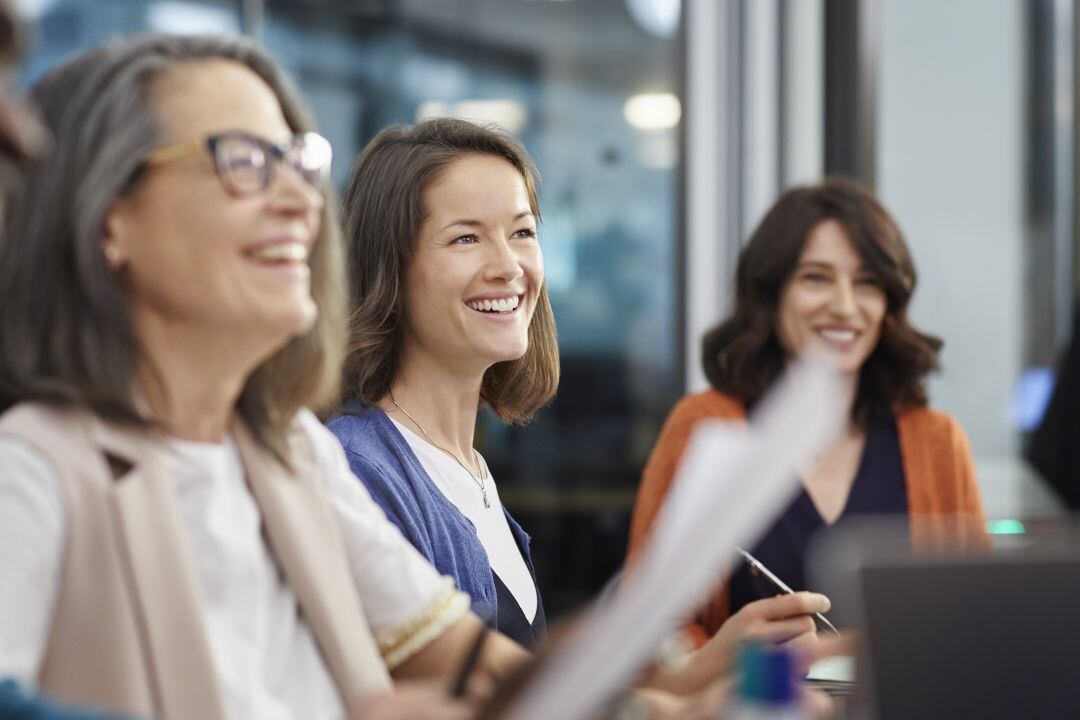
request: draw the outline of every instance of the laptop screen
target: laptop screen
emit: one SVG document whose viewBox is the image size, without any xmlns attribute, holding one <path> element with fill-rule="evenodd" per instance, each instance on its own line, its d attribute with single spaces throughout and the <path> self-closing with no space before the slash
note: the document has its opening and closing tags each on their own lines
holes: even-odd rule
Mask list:
<svg viewBox="0 0 1080 720">
<path fill-rule="evenodd" d="M 869 559 L 859 572 L 865 652 L 859 665 L 860 695 L 870 702 L 875 717 L 885 720 L 920 718 L 1051 718 L 1080 717 L 1080 557 L 1044 557 L 1013 553 L 1004 555 L 964 558 L 910 558 L 907 562 L 875 564 Z"/>
</svg>

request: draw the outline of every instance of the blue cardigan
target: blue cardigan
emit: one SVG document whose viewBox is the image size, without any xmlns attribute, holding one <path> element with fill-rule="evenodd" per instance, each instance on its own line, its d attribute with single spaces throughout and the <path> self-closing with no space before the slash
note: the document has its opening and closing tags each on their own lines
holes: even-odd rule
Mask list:
<svg viewBox="0 0 1080 720">
<path fill-rule="evenodd" d="M 479 539 L 474 525 L 435 485 L 404 438 L 386 414 L 376 406 L 364 406 L 354 399 L 346 405 L 342 412 L 329 420 L 326 425 L 337 437 L 343 446 L 351 468 L 406 539 L 442 573 L 453 577 L 458 587 L 471 597 L 472 610 L 492 627 L 506 631 L 507 622 L 500 623 L 499 594 L 506 596 L 506 590 L 498 591 L 488 556 Z M 530 537 L 503 507 L 507 522 L 535 583 L 535 574 L 530 553 Z M 531 645 L 529 634 L 544 632 L 544 614 L 537 589 L 538 610 L 531 633 L 526 628 L 522 637 L 518 632 L 507 633 L 523 644 Z M 509 627 L 517 628 L 518 622 L 511 621 Z"/>
</svg>

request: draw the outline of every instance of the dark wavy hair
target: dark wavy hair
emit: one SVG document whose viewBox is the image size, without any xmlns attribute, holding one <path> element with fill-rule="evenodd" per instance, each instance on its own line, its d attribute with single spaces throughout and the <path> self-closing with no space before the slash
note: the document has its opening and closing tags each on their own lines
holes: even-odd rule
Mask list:
<svg viewBox="0 0 1080 720">
<path fill-rule="evenodd" d="M 900 229 L 891 216 L 869 191 L 849 179 L 831 178 L 819 184 L 795 187 L 782 194 L 760 223 L 737 259 L 735 307 L 731 315 L 704 336 L 702 357 L 704 372 L 714 389 L 736 396 L 750 407 L 760 399 L 783 372 L 788 357 L 778 338 L 778 310 L 783 290 L 793 274 L 810 232 L 827 219 L 840 223 L 868 271 L 878 280 L 888 301 L 878 344 L 861 367 L 851 419 L 862 426 L 874 415 L 927 404 L 924 378 L 938 367 L 938 354 L 944 342 L 911 326 L 906 309 L 916 285 L 916 271 Z"/>
<path fill-rule="evenodd" d="M 344 400 L 357 396 L 363 404 L 374 404 L 387 395 L 399 369 L 401 350 L 405 272 L 413 256 L 419 231 L 427 214 L 423 194 L 453 161 L 471 154 L 491 155 L 508 161 L 522 176 L 534 217 L 541 218 L 536 188 L 537 172 L 528 153 L 516 140 L 499 130 L 452 118 L 434 118 L 412 125 L 394 125 L 383 130 L 366 146 L 357 160 L 342 205 L 343 229 L 352 283 L 351 313 L 343 382 Z M 482 377 L 481 398 L 505 422 L 526 422 L 556 394 L 560 367 L 555 323 L 545 284 L 541 290 L 528 331 L 528 349 L 521 358 L 494 364 Z"/>
</svg>

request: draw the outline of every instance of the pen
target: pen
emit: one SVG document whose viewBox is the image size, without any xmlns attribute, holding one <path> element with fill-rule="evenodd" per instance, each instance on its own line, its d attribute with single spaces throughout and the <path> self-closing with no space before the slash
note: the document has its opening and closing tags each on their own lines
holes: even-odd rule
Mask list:
<svg viewBox="0 0 1080 720">
<path fill-rule="evenodd" d="M 749 566 L 752 573 L 761 577 L 779 594 L 795 594 L 792 589 L 751 554 L 741 547 L 736 546 L 737 551 Z M 828 630 L 839 637 L 840 633 L 822 613 L 813 613 L 812 617 L 819 630 Z"/>
<path fill-rule="evenodd" d="M 489 631 L 487 625 L 482 625 L 471 645 L 462 663 L 454 682 L 451 687 L 451 697 L 458 698 L 464 695 L 468 680 L 479 659 Z"/>
</svg>

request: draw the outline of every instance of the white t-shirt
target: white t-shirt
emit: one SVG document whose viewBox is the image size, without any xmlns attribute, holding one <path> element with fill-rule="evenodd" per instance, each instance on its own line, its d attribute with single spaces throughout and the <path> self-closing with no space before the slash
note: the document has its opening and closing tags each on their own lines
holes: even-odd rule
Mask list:
<svg viewBox="0 0 1080 720">
<path fill-rule="evenodd" d="M 261 535 L 261 517 L 246 484 L 238 451 L 231 441 L 215 444 L 171 440 L 165 466 L 174 486 L 174 494 L 201 595 L 204 622 L 229 718 L 258 720 L 342 718 L 345 711 L 310 629 L 300 614 L 295 594 L 284 581 Z M 43 660 L 60 573 L 66 520 L 59 481 L 49 464 L 36 450 L 16 439 L 0 436 L 0 673 L 32 685 Z M 466 613 L 469 602 L 398 533 L 350 470 L 337 440 L 307 411 L 299 417 L 311 440 L 330 503 L 342 526 L 348 560 L 369 624 L 376 638 L 414 624 L 456 593 L 451 609 L 432 621 L 419 645 L 425 644 Z"/>
<path fill-rule="evenodd" d="M 485 469 L 486 477 L 484 484 L 491 507 L 484 508 L 482 492 L 473 476 L 447 454 L 403 424 L 391 418 L 433 482 L 446 498 L 475 525 L 478 537 L 488 556 L 492 570 L 512 594 L 530 623 L 535 620 L 538 602 L 536 588 L 529 570 L 507 522 L 494 479 L 487 469 L 486 462 L 477 454 Z"/>
</svg>

